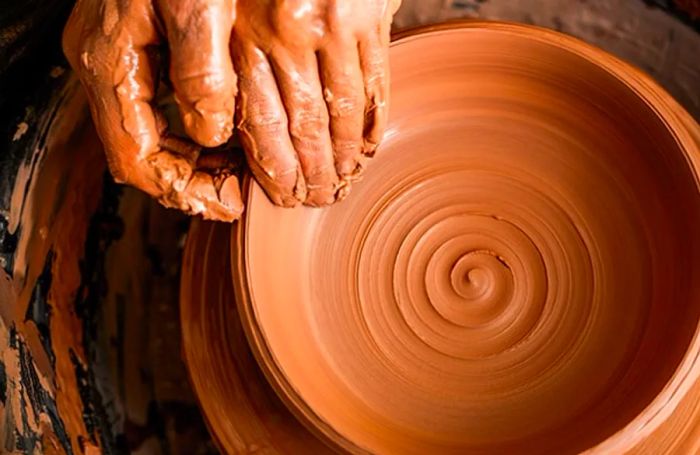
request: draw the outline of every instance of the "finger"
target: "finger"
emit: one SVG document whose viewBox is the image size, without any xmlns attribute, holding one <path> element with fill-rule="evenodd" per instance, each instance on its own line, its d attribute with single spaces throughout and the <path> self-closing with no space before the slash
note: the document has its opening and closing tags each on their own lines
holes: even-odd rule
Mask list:
<svg viewBox="0 0 700 455">
<path fill-rule="evenodd" d="M 336 41 L 323 48 L 318 52 L 321 81 L 330 121 L 330 131 L 336 170 L 338 174 L 346 184 L 359 176 L 362 170 L 363 160 L 362 152 L 363 142 L 363 126 L 365 101 L 363 80 L 359 60 L 356 41 L 352 39 Z"/>
<path fill-rule="evenodd" d="M 120 23 L 112 27 L 112 34 L 97 33 L 85 22 L 77 26 L 88 33 L 78 33 L 79 39 L 69 36 L 72 32 L 67 29 L 63 45 L 70 48 L 71 62 L 85 89 L 96 130 L 103 143 L 109 167 L 116 181 L 133 185 L 152 195 L 160 194 L 160 185 L 156 178 L 142 173 L 141 162 L 159 149 L 160 129 L 151 103 L 154 96 L 154 76 L 157 72 L 154 61 L 145 48 L 157 42 L 157 35 L 152 22 L 142 15 L 137 15 L 127 26 Z M 116 35 L 130 38 L 117 40 Z M 139 30 L 132 34 L 131 27 Z M 73 15 L 69 26 L 80 21 L 73 22 Z"/>
<path fill-rule="evenodd" d="M 190 142 L 177 137 L 166 134 L 161 137 L 159 145 L 162 152 L 156 154 L 148 160 L 149 164 L 156 169 L 162 180 L 165 172 L 190 177 L 174 185 L 159 196 L 160 202 L 167 207 L 176 208 L 187 213 L 201 215 L 206 219 L 229 222 L 238 219 L 244 208 L 240 191 L 239 179 L 232 173 L 240 167 L 240 160 L 231 150 L 224 146 L 201 154 L 199 148 Z"/>
<path fill-rule="evenodd" d="M 287 127 L 287 117 L 281 101 L 276 83 L 266 56 L 262 51 L 234 36 L 232 42 L 232 54 L 239 73 L 239 91 L 236 114 L 236 125 L 250 168 L 257 180 L 275 204 L 285 206 L 293 206 L 306 199 L 306 188 L 300 165 L 292 144 Z"/>
<path fill-rule="evenodd" d="M 169 186 L 164 188 L 157 197 L 160 203 L 169 208 L 175 208 L 191 215 L 201 215 L 206 219 L 229 222 L 238 219 L 243 211 L 243 204 L 237 177 L 225 171 L 212 175 L 207 172 L 194 169 L 192 161 L 169 151 L 161 151 L 149 156 L 144 172 L 153 172 L 161 181 L 173 183 Z"/>
<path fill-rule="evenodd" d="M 388 117 L 388 93 L 389 71 L 388 59 L 389 31 L 388 24 L 383 24 L 379 29 L 371 31 L 360 39 L 359 44 L 360 59 L 364 82 L 366 99 L 364 126 L 364 153 L 370 156 L 374 153 L 384 133 Z"/>
<path fill-rule="evenodd" d="M 306 183 L 307 193 L 305 204 L 315 206 L 327 205 L 334 202 L 339 181 L 335 168 L 329 128 L 329 118 L 327 109 L 323 98 L 316 56 L 313 52 L 303 51 L 293 54 L 283 49 L 279 49 L 271 55 L 272 66 L 279 88 L 281 97 L 287 114 L 289 134 L 299 159 Z"/>
<path fill-rule="evenodd" d="M 161 0 L 161 10 L 167 34 L 170 51 L 170 75 L 185 130 L 190 137 L 202 145 L 210 147 L 218 146 L 226 142 L 232 133 L 236 86 L 236 79 L 229 51 L 229 42 L 235 16 L 235 2 L 228 0 Z"/>
</svg>

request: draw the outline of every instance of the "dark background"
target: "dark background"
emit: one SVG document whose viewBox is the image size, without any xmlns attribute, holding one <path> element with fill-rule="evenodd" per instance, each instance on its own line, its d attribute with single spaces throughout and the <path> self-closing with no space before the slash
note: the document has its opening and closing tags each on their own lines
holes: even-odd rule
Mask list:
<svg viewBox="0 0 700 455">
<path fill-rule="evenodd" d="M 0 453 L 88 453 L 191 454 L 216 452 L 189 386 L 186 371 L 180 359 L 178 301 L 179 263 L 189 221 L 184 216 L 161 208 L 137 191 L 116 185 L 105 172 L 98 146 L 87 156 L 75 156 L 50 141 L 63 106 L 81 96 L 60 50 L 60 34 L 73 2 L 58 0 L 0 0 Z M 696 118 L 700 118 L 700 2 L 696 0 L 670 1 L 536 0 L 405 0 L 395 22 L 398 27 L 435 22 L 456 17 L 481 17 L 533 23 L 576 35 L 636 64 L 660 81 Z M 21 236 L 34 235 L 37 226 L 21 224 L 10 230 L 12 197 L 23 202 L 21 212 L 47 204 L 58 206 L 48 225 L 48 239 L 40 252 L 36 275 L 20 279 L 15 268 Z M 36 185 L 45 163 L 59 152 L 98 164 L 84 177 L 75 177 L 76 161 L 65 160 L 66 171 L 55 187 Z M 76 266 L 81 278 L 67 294 L 60 287 L 62 270 Z M 75 125 L 78 137 L 94 135 L 88 122 Z M 82 251 L 68 249 L 62 238 L 83 244 Z M 79 212 L 59 210 L 67 202 L 80 205 Z M 59 327 L 70 336 L 51 337 Z M 72 218 L 74 212 L 87 215 L 84 222 Z M 73 401 L 62 400 L 61 393 L 78 398 Z M 21 172 L 29 172 L 29 179 L 17 178 Z M 54 237 L 52 232 L 69 232 Z"/>
</svg>

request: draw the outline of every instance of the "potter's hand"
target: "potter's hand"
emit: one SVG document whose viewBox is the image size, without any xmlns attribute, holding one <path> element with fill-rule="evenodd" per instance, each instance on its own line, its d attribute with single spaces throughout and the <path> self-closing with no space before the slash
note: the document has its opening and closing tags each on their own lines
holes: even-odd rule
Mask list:
<svg viewBox="0 0 700 455">
<path fill-rule="evenodd" d="M 116 180 L 133 185 L 159 199 L 164 205 L 209 218 L 229 221 L 237 218 L 243 208 L 237 178 L 228 172 L 225 156 L 221 161 L 208 155 L 206 164 L 198 157 L 200 148 L 165 134 L 166 124 L 153 108 L 154 91 L 158 73 L 153 46 L 167 38 L 170 55 L 170 74 L 184 127 L 189 136 L 202 145 L 215 146 L 224 143 L 231 135 L 236 82 L 229 52 L 229 41 L 235 15 L 234 0 L 78 0 L 64 32 L 64 51 L 86 89 L 95 125 L 105 147 L 110 169 Z M 156 9 L 160 20 L 156 20 Z"/>
<path fill-rule="evenodd" d="M 387 58 L 391 18 L 401 2 L 397 0 L 237 0 L 237 21 L 232 35 L 231 50 L 239 80 L 236 122 L 253 174 L 275 203 L 288 206 L 301 202 L 311 205 L 325 205 L 343 197 L 349 189 L 349 183 L 360 175 L 365 156 L 372 155 L 383 134 L 387 116 L 388 66 Z"/>
</svg>

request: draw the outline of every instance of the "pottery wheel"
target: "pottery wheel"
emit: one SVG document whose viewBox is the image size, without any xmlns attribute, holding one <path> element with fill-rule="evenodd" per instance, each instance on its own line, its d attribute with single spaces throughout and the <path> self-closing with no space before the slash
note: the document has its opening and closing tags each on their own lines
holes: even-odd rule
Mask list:
<svg viewBox="0 0 700 455">
<path fill-rule="evenodd" d="M 391 119 L 382 147 L 347 200 L 328 208 L 284 210 L 272 205 L 257 184 L 248 182 L 246 215 L 231 233 L 233 299 L 224 251 L 229 245 L 225 228 L 197 224 L 191 237 L 183 295 L 186 355 L 200 398 L 207 382 L 240 389 L 245 377 L 269 383 L 264 394 L 217 397 L 220 402 L 283 402 L 280 420 L 299 430 L 251 438 L 263 446 L 284 451 L 290 437 L 356 452 L 391 453 L 558 453 L 583 451 L 601 444 L 642 444 L 660 424 L 659 409 L 674 411 L 681 392 L 671 386 L 697 373 L 685 354 L 694 346 L 700 307 L 700 199 L 693 165 L 698 151 L 686 126 L 675 113 L 678 109 L 656 85 L 607 54 L 555 33 L 521 26 L 478 23 L 442 28 L 403 38 L 391 48 Z M 264 412 L 231 411 L 240 420 L 265 420 Z M 200 372 L 201 356 L 218 365 Z M 228 350 L 244 352 L 245 368 Z M 236 311 L 253 353 L 247 351 Z M 223 344 L 227 352 L 202 354 Z M 210 278 L 196 261 L 210 264 Z M 241 427 L 231 429 L 246 445 Z M 216 419 L 227 419 L 225 410 L 217 409 Z M 235 369 L 220 365 L 237 361 Z"/>
</svg>

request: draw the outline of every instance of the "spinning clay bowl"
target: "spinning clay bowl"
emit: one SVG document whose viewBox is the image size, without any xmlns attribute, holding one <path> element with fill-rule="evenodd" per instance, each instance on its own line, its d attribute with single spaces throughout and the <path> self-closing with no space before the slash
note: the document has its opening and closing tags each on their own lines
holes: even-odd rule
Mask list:
<svg viewBox="0 0 700 455">
<path fill-rule="evenodd" d="M 243 220 L 233 226 L 195 221 L 191 227 L 183 268 L 182 315 L 185 359 L 207 420 L 222 449 L 230 453 L 318 453 L 335 450 L 363 453 L 611 453 L 697 449 L 699 348 L 700 292 L 700 194 L 697 182 L 699 127 L 659 86 L 635 69 L 576 39 L 538 28 L 509 24 L 474 22 L 434 27 L 403 35 L 391 48 L 391 115 L 385 139 L 363 178 L 345 201 L 324 209 L 274 207 L 254 181 L 246 182 L 247 208 Z"/>
</svg>

